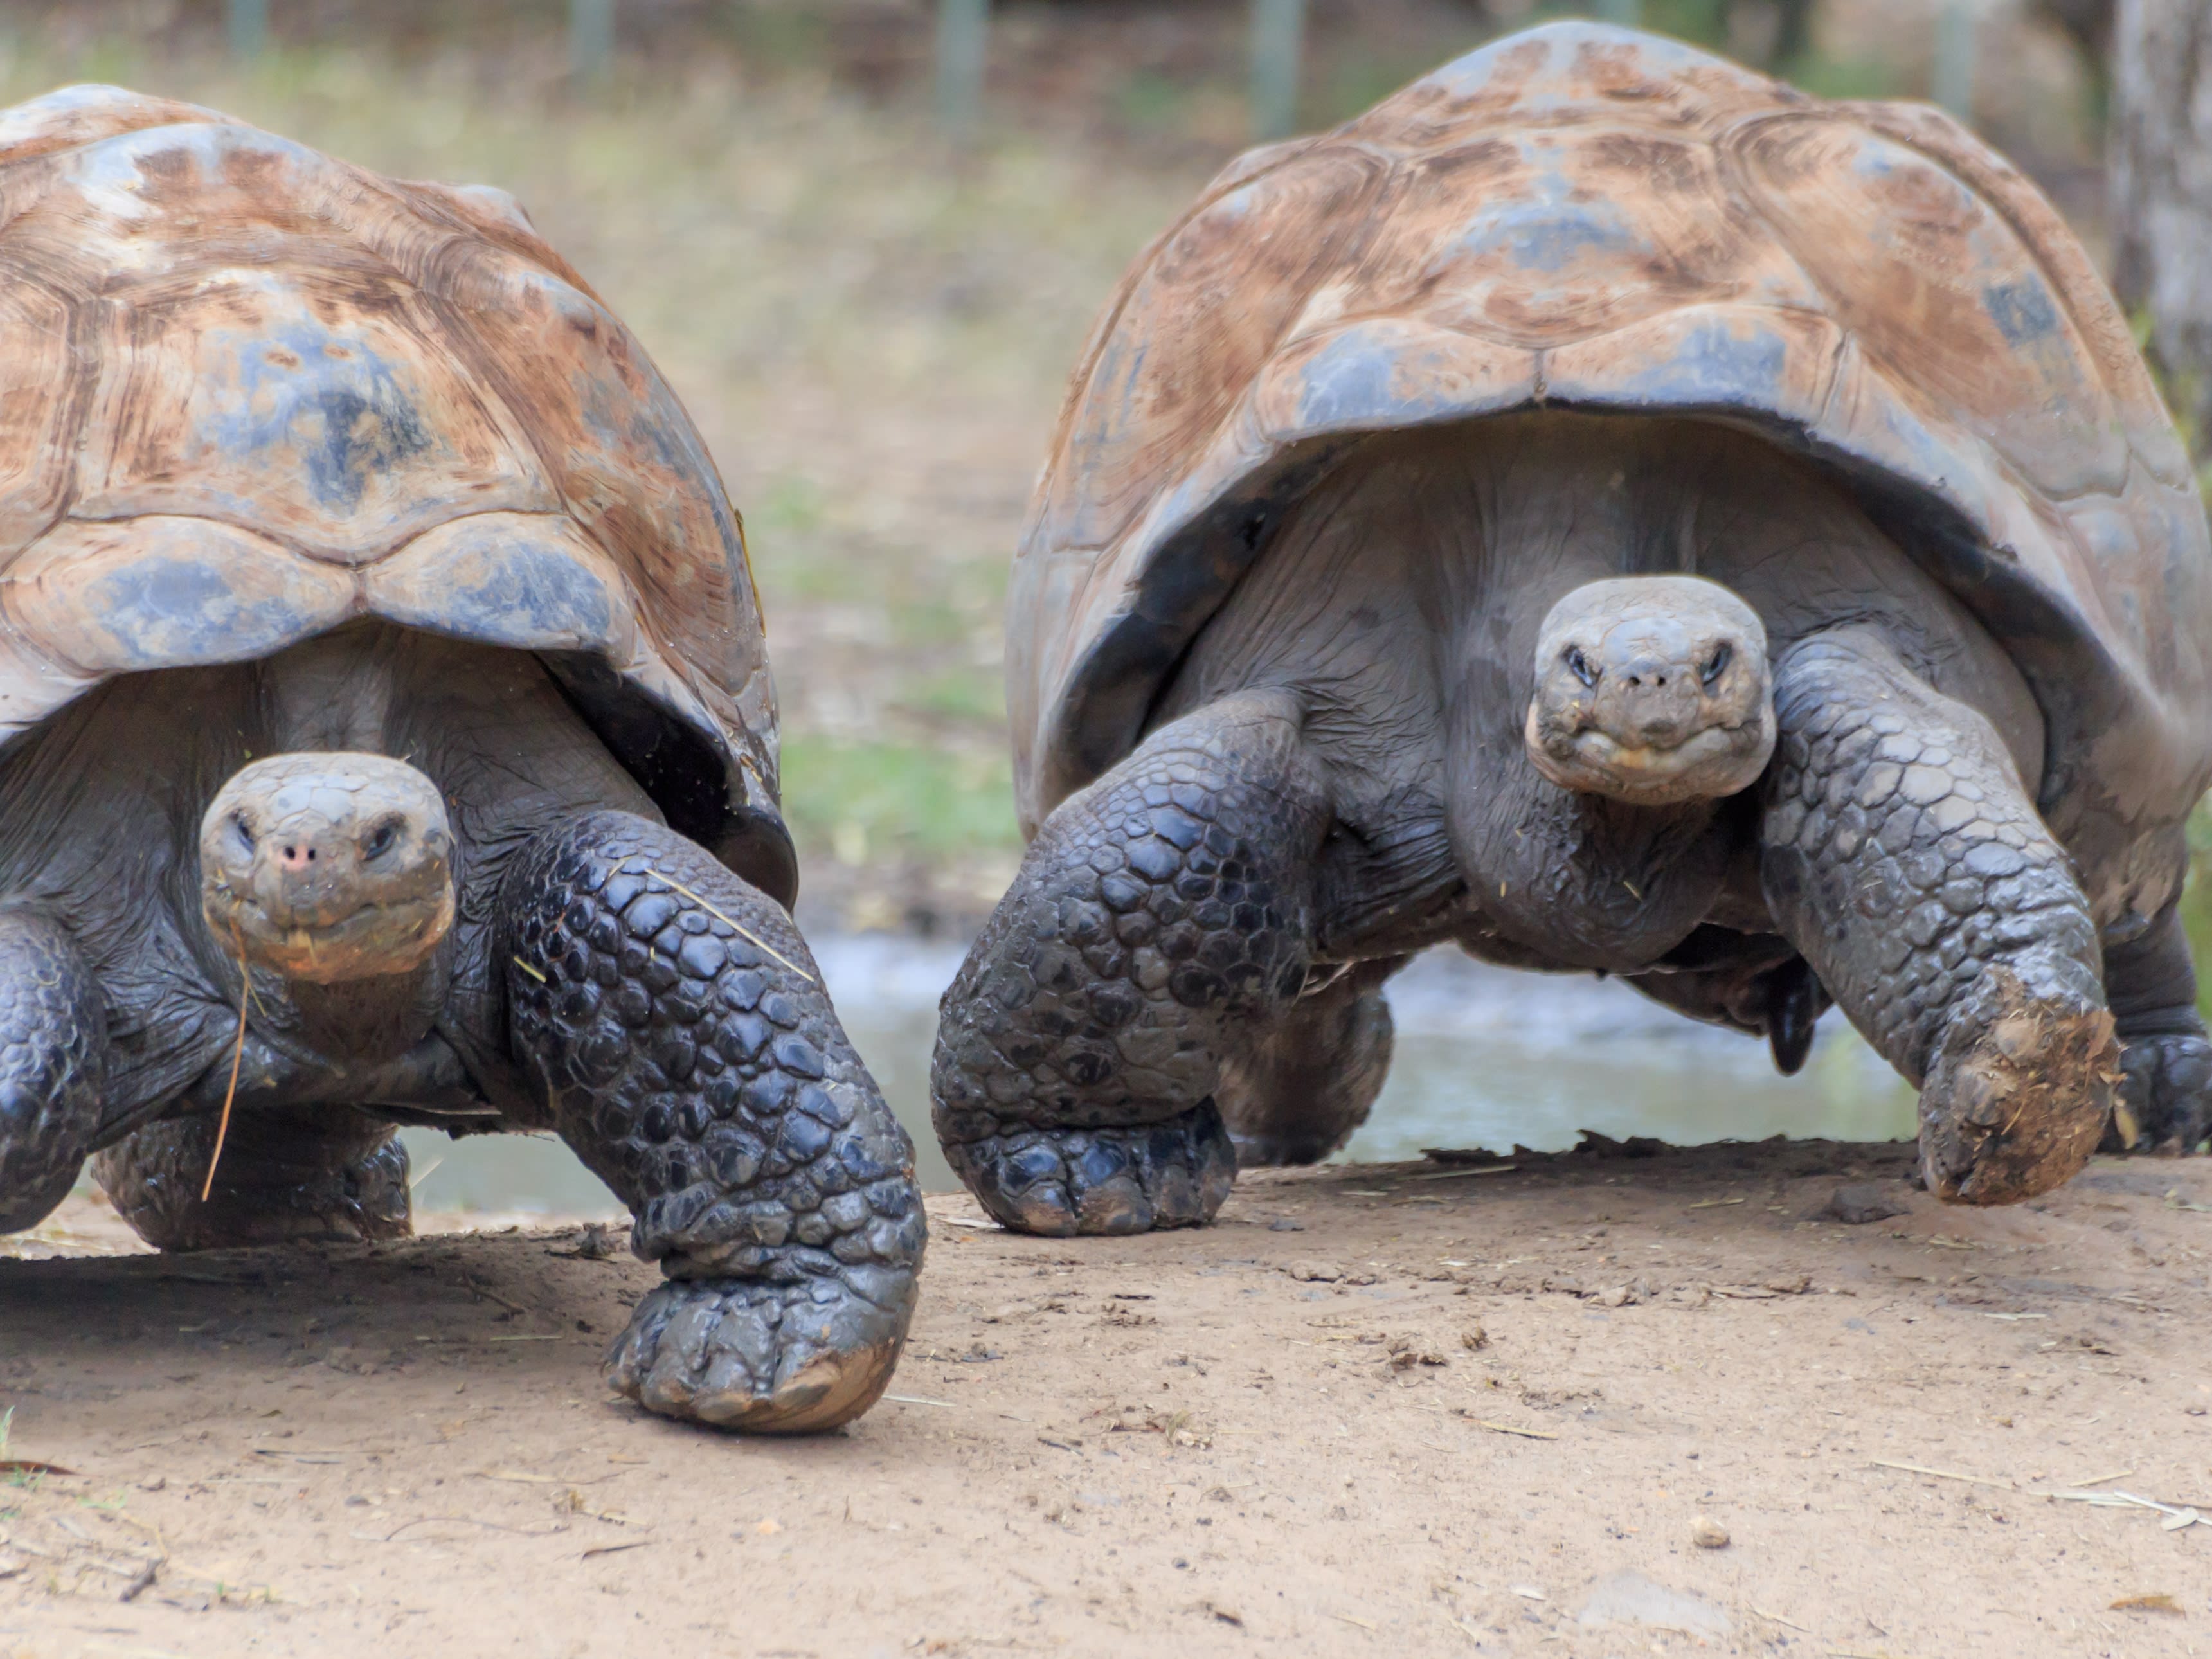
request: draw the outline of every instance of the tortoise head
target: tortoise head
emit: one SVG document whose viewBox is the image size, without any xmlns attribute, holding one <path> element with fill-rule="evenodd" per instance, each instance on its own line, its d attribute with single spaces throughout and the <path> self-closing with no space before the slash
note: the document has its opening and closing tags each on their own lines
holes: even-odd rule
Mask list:
<svg viewBox="0 0 2212 1659">
<path fill-rule="evenodd" d="M 1536 682 L 1524 729 L 1528 757 L 1544 776 L 1563 787 L 1640 805 L 1666 805 L 1734 794 L 1760 776 L 1777 738 L 1765 629 L 1757 613 L 1726 587 L 1695 577 L 1662 575 L 1602 580 L 1576 588 L 1552 607 L 1540 632 L 1535 665 Z"/>
<path fill-rule="evenodd" d="M 225 782 L 202 818 L 202 908 L 218 941 L 251 964 L 325 985 L 405 973 L 421 966 L 447 934 L 454 921 L 453 840 L 443 799 L 431 778 L 404 762 L 374 753 L 295 752 L 250 763 Z"/>
</svg>

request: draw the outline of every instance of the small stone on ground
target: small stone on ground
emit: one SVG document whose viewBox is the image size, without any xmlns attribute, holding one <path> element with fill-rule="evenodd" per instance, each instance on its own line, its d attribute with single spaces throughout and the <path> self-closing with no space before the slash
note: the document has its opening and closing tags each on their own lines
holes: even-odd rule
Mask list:
<svg viewBox="0 0 2212 1659">
<path fill-rule="evenodd" d="M 1850 1225 L 1862 1225 L 1906 1213 L 1906 1206 L 1894 1200 L 1884 1188 L 1871 1182 L 1839 1187 L 1831 1198 L 1824 1213 L 1829 1218 Z"/>
</svg>

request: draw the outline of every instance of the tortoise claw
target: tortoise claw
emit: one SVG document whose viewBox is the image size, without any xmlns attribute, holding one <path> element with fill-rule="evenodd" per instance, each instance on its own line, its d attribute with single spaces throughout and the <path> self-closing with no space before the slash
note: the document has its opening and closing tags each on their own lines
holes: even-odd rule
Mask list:
<svg viewBox="0 0 2212 1659">
<path fill-rule="evenodd" d="M 839 1278 L 782 1285 L 729 1279 L 672 1280 L 647 1295 L 608 1354 L 609 1386 L 658 1414 L 750 1433 L 804 1433 L 833 1429 L 866 1413 L 886 1389 L 901 1352 L 912 1306 L 914 1281 L 910 1273 L 877 1273 L 869 1295 Z"/>
<path fill-rule="evenodd" d="M 1778 1073 L 1792 1077 L 1802 1068 L 1809 1054 L 1822 1006 L 1820 981 L 1802 957 L 1796 957 L 1774 970 L 1768 987 L 1768 1035 L 1771 1055 Z"/>
<path fill-rule="evenodd" d="M 1235 1177 L 1237 1155 L 1218 1111 L 1210 1098 L 1195 1109 L 1161 1123 L 1126 1127 L 1018 1129 L 968 1142 L 946 1142 L 946 1158 L 988 1213 L 1012 1231 L 1041 1236 L 1125 1235 L 1208 1223 L 1228 1194 Z"/>
</svg>

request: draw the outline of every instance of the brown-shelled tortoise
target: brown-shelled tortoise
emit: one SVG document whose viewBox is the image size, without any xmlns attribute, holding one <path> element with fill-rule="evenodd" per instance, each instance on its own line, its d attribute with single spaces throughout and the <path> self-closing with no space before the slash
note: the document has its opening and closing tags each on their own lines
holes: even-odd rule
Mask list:
<svg viewBox="0 0 2212 1659">
<path fill-rule="evenodd" d="M 1945 1199 L 2002 1204 L 2064 1182 L 2103 1140 L 2185 1150 L 2206 1136 L 2212 1065 L 2177 906 L 2186 815 L 2212 772 L 2212 552 L 2187 458 L 2114 306 L 2074 237 L 2021 173 L 1932 108 L 1818 100 L 1694 50 L 1622 29 L 1568 22 L 1519 33 L 1438 70 L 1338 130 L 1245 155 L 1136 262 L 1079 365 L 1012 580 L 1007 672 L 1027 861 L 946 999 L 933 1081 L 937 1127 L 954 1164 L 994 1216 L 1037 1233 L 1121 1231 L 1205 1220 L 1244 1162 L 1311 1160 L 1339 1145 L 1367 1113 L 1389 1060 L 1390 1021 L 1377 987 L 1412 951 L 1447 940 L 1493 963 L 1613 973 L 1684 1013 L 1765 1036 L 1789 1072 L 1831 998 L 1920 1094 L 1923 1169 Z"/>
<path fill-rule="evenodd" d="M 164 1249 L 409 1231 L 407 1162 L 392 1126 L 556 1130 L 634 1212 L 633 1249 L 665 1271 L 609 1358 L 613 1384 L 656 1411 L 753 1430 L 820 1428 L 865 1411 L 886 1383 L 907 1328 L 924 1240 L 910 1146 L 848 1044 L 789 915 L 797 868 L 777 808 L 774 696 L 740 528 L 697 433 L 637 343 L 498 191 L 390 181 L 204 109 L 86 86 L 0 114 L 0 1231 L 35 1225 L 70 1190 L 88 1154 L 121 1214 Z"/>
</svg>

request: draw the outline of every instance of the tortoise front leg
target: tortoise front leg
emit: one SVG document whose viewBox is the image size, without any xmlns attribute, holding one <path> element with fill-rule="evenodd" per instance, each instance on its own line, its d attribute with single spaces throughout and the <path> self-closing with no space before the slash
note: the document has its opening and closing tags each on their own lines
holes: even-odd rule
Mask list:
<svg viewBox="0 0 2212 1659">
<path fill-rule="evenodd" d="M 2212 1045 L 2197 1005 L 2197 980 L 2189 943 L 2176 906 L 2169 904 L 2140 938 L 2106 951 L 2104 965 L 2107 992 L 2123 1048 L 2121 1093 L 2126 1122 L 2118 1112 L 2106 1149 L 2189 1153 L 2212 1135 Z"/>
<path fill-rule="evenodd" d="M 676 831 L 634 814 L 603 810 L 540 834 L 502 878 L 501 907 L 514 1050 L 548 1092 L 559 1132 L 634 1212 L 633 1251 L 660 1263 L 669 1282 L 646 1296 L 610 1354 L 611 1385 L 658 1413 L 750 1431 L 792 1432 L 830 1429 L 865 1412 L 890 1382 L 913 1310 L 926 1229 L 909 1142 L 844 1036 L 805 945 L 782 908 Z"/>
<path fill-rule="evenodd" d="M 68 1196 L 98 1131 L 107 1047 L 101 988 L 72 937 L 58 921 L 31 909 L 0 907 L 0 1234 L 27 1229 L 45 1219 Z"/>
<path fill-rule="evenodd" d="M 1978 712 L 1937 693 L 1911 672 L 1876 635 L 1850 629 L 1802 642 L 1778 665 L 1774 694 L 1779 734 L 1762 825 L 1762 876 L 1768 902 L 1782 928 L 1856 1026 L 1898 1071 L 1920 1087 L 1921 1158 L 1929 1188 L 1947 1200 L 1982 1204 L 2017 1202 L 2062 1183 L 2082 1168 L 2103 1134 L 2116 1095 L 2120 1055 L 2102 987 L 2097 931 L 2066 855 L 2040 820 L 1997 733 Z"/>
<path fill-rule="evenodd" d="M 1280 694 L 1248 694 L 1212 705 L 1157 732 L 1131 758 L 1054 811 L 943 1001 L 932 1082 L 935 1124 L 949 1161 L 990 1214 L 1013 1230 L 1047 1235 L 1128 1233 L 1209 1221 L 1232 1185 L 1237 1158 L 1216 1098 L 1228 1056 L 1245 1052 L 1289 1010 L 1304 984 L 1310 951 L 1313 860 L 1328 821 L 1316 789 L 1304 779 L 1295 708 Z"/>
</svg>

